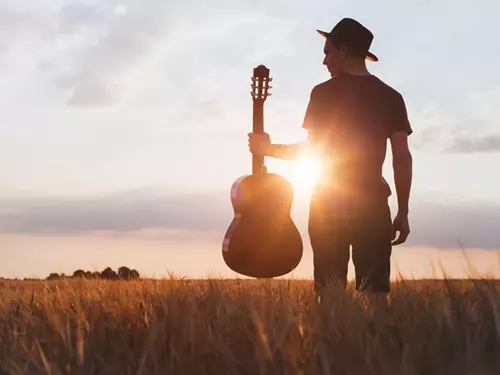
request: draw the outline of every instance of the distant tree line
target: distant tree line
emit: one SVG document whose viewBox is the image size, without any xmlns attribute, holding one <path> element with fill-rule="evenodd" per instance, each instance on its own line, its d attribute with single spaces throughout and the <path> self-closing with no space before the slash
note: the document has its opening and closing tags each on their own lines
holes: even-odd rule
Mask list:
<svg viewBox="0 0 500 375">
<path fill-rule="evenodd" d="M 134 269 L 130 269 L 125 266 L 123 266 L 118 269 L 118 273 L 109 267 L 100 272 L 96 271 L 92 272 L 79 269 L 73 272 L 71 276 L 63 274 L 52 273 L 45 279 L 50 280 L 54 280 L 66 278 L 76 278 L 95 279 L 118 280 L 136 280 L 140 279 L 140 275 L 138 271 Z"/>
</svg>

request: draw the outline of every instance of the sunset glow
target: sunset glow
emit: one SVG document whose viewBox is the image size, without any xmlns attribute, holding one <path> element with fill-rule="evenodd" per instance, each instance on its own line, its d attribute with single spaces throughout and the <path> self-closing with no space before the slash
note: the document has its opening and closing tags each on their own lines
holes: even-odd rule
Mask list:
<svg viewBox="0 0 500 375">
<path fill-rule="evenodd" d="M 295 164 L 293 168 L 290 173 L 290 181 L 297 193 L 311 193 L 315 184 L 318 180 L 320 173 L 321 164 L 319 159 L 314 157 L 308 156 L 302 156 Z"/>
</svg>

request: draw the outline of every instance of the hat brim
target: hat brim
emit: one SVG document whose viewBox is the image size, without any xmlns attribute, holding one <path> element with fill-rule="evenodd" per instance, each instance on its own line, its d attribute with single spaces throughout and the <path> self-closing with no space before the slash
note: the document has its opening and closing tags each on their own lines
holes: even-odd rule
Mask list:
<svg viewBox="0 0 500 375">
<path fill-rule="evenodd" d="M 378 57 L 371 52 L 367 52 L 365 58 L 370 61 L 375 62 L 379 61 Z M 317 32 L 325 38 L 328 38 L 330 35 L 330 33 L 325 31 L 320 30 L 316 30 Z"/>
</svg>

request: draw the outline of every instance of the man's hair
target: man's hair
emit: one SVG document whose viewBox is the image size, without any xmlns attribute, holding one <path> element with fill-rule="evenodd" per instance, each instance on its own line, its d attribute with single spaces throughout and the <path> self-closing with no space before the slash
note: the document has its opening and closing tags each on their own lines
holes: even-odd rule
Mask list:
<svg viewBox="0 0 500 375">
<path fill-rule="evenodd" d="M 346 46 L 348 52 L 346 53 L 350 56 L 360 59 L 365 59 L 366 55 L 366 53 L 358 50 L 352 46 L 350 46 L 346 43 L 338 40 L 334 40 L 333 38 L 328 38 L 329 41 L 338 49 L 342 46 Z"/>
</svg>

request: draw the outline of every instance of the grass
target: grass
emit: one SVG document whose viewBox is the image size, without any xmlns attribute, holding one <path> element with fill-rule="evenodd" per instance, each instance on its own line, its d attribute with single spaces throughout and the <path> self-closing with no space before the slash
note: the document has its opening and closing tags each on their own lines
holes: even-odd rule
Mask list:
<svg viewBox="0 0 500 375">
<path fill-rule="evenodd" d="M 200 281 L 173 279 L 164 280 L 122 281 L 81 280 L 39 281 L 0 281 L 0 374 L 177 374 L 181 375 L 210 374 L 365 374 L 500 374 L 500 284 L 492 280 L 399 281 L 393 288 L 389 312 L 381 313 L 366 307 L 362 298 L 349 287 L 346 293 L 331 289 L 329 298 L 317 305 L 310 280 L 243 281 L 213 279 Z M 324 372 L 318 372 L 317 365 L 323 366 Z"/>
</svg>

